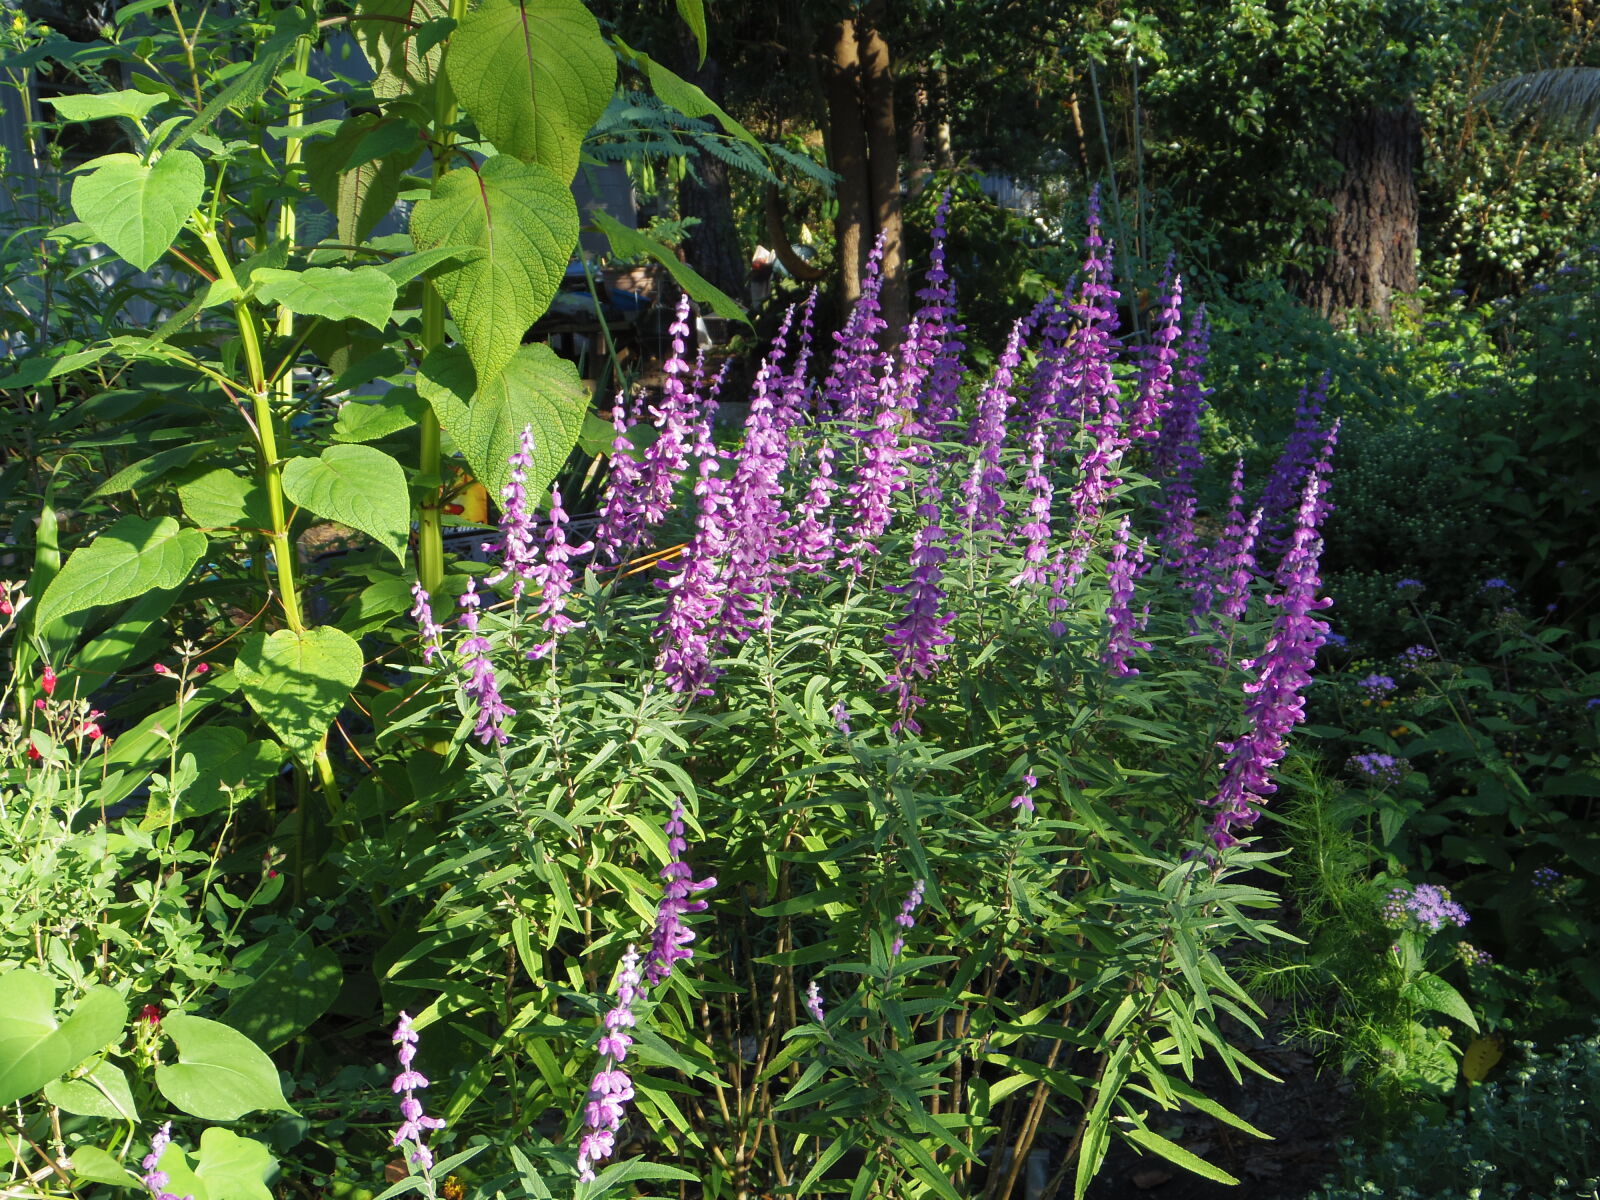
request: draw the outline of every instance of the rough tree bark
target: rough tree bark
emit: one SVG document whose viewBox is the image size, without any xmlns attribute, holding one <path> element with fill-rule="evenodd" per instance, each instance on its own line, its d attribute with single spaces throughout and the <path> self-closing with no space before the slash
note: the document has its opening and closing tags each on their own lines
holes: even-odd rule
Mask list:
<svg viewBox="0 0 1600 1200">
<path fill-rule="evenodd" d="M 855 21 L 847 19 L 834 24 L 828 35 L 825 83 L 829 119 L 827 143 L 831 168 L 840 176 L 836 189 L 838 211 L 835 226 L 840 275 L 838 299 L 845 309 L 859 298 L 865 257 L 871 245 L 871 187 L 867 163 L 868 147 L 862 112 L 860 55 Z"/>
<path fill-rule="evenodd" d="M 687 263 L 714 285 L 731 296 L 742 296 L 749 268 L 747 257 L 740 246 L 732 201 L 728 166 L 715 156 L 702 152 L 692 160 L 693 171 L 679 186 L 678 199 L 681 215 L 700 219 L 683 244 Z M 693 41 L 685 44 L 681 74 L 702 88 L 711 99 L 723 103 L 721 70 L 716 58 L 709 57 L 697 67 L 698 56 Z"/>
<path fill-rule="evenodd" d="M 894 86 L 889 47 L 877 28 L 859 28 L 863 107 L 868 151 L 868 173 L 872 199 L 874 237 L 883 237 L 881 315 L 888 324 L 883 337 L 896 344 L 909 318 L 909 293 L 903 259 L 900 181 L 894 107 Z"/>
<path fill-rule="evenodd" d="M 1415 291 L 1419 209 L 1416 172 L 1420 155 L 1420 124 L 1413 106 L 1370 109 L 1347 120 L 1335 137 L 1334 152 L 1343 170 L 1328 194 L 1334 209 L 1325 232 L 1326 256 L 1307 281 L 1306 299 L 1337 324 L 1353 317 L 1388 325 L 1395 295 Z"/>
</svg>

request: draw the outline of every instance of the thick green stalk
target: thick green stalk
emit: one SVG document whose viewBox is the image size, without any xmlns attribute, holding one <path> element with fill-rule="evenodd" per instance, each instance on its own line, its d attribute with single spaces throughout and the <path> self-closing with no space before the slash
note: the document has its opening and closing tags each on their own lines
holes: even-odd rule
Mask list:
<svg viewBox="0 0 1600 1200">
<path fill-rule="evenodd" d="M 304 626 L 293 568 L 294 550 L 288 530 L 271 394 L 266 376 L 258 324 L 242 295 L 242 289 L 213 226 L 207 221 L 199 227 L 198 233 L 212 260 L 220 281 L 234 286 L 241 293 L 232 306 L 244 347 L 259 449 L 260 474 L 267 491 L 269 512 L 272 528 L 269 532 L 280 599 L 288 626 L 296 632 L 304 632 Z"/>
<path fill-rule="evenodd" d="M 421 448 L 417 483 L 423 494 L 418 506 L 418 577 L 424 589 L 435 595 L 444 582 L 443 526 L 443 487 L 441 429 L 435 413 L 426 408 L 420 422 Z M 432 177 L 436 184 L 446 171 L 458 112 L 454 95 L 442 70 L 435 79 L 435 109 Z M 444 344 L 444 303 L 432 281 L 424 281 L 422 350 L 424 354 Z M 449 17 L 458 24 L 466 17 L 467 0 L 450 0 Z"/>
</svg>

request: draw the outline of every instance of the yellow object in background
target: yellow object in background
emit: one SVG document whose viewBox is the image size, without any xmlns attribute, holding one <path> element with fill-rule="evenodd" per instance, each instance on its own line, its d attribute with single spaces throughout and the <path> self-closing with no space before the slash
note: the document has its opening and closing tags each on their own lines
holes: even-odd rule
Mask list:
<svg viewBox="0 0 1600 1200">
<path fill-rule="evenodd" d="M 1497 1036 L 1479 1036 L 1467 1047 L 1461 1062 L 1461 1070 L 1464 1077 L 1472 1082 L 1482 1082 L 1503 1056 L 1501 1039 Z"/>
</svg>

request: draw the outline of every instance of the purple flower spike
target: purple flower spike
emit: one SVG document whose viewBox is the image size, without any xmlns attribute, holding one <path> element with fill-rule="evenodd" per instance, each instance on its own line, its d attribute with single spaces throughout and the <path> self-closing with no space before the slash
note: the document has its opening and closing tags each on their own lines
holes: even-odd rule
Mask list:
<svg viewBox="0 0 1600 1200">
<path fill-rule="evenodd" d="M 880 234 L 869 256 L 861 283 L 861 291 L 843 329 L 834 334 L 837 345 L 829 374 L 823 386 L 823 395 L 838 418 L 847 422 L 861 422 L 867 420 L 872 411 L 874 396 L 883 378 L 888 374 L 886 357 L 876 338 L 888 325 L 880 316 L 881 266 L 885 243 L 884 236 Z"/>
<path fill-rule="evenodd" d="M 1269 774 L 1286 753 L 1288 733 L 1304 719 L 1303 689 L 1309 684 L 1311 669 L 1329 626 L 1314 615 L 1332 602 L 1317 595 L 1320 585 L 1318 566 L 1322 544 L 1319 526 L 1329 508 L 1324 499 L 1338 423 L 1324 441 L 1323 452 L 1307 476 L 1293 534 L 1276 575 L 1277 594 L 1267 600 L 1279 610 L 1261 655 L 1242 664 L 1252 677 L 1245 685 L 1247 731 L 1234 741 L 1218 743 L 1227 756 L 1220 791 L 1210 803 L 1216 813 L 1210 825 L 1210 839 L 1219 850 L 1238 844 L 1232 829 L 1253 825 L 1266 798 L 1277 790 Z"/>
<path fill-rule="evenodd" d="M 428 1132 L 444 1128 L 445 1120 L 424 1115 L 423 1104 L 414 1093 L 429 1086 L 429 1081 L 413 1069 L 418 1038 L 408 1014 L 402 1012 L 391 1040 L 398 1048 L 397 1055 L 402 1069 L 392 1083 L 392 1092 L 402 1095 L 400 1106 L 402 1122 L 392 1137 L 392 1145 L 399 1148 L 411 1142 L 413 1149 L 409 1160 L 426 1174 L 433 1168 L 434 1159 L 426 1140 Z"/>
<path fill-rule="evenodd" d="M 1152 452 L 1152 472 L 1161 482 L 1161 494 L 1154 506 L 1162 517 L 1159 539 L 1165 561 L 1178 571 L 1181 585 L 1192 590 L 1203 585 L 1208 568 L 1198 548 L 1194 525 L 1197 506 L 1194 482 L 1203 461 L 1200 449 L 1200 424 L 1208 392 L 1202 384 L 1208 335 L 1203 309 L 1190 314 L 1184 336 L 1183 352 L 1170 404 L 1161 420 L 1159 436 Z"/>
<path fill-rule="evenodd" d="M 808 1013 L 815 1022 L 820 1025 L 825 1023 L 825 1011 L 817 982 L 813 979 L 808 985 L 805 995 L 805 1006 Z"/>
<path fill-rule="evenodd" d="M 166 1191 L 170 1174 L 159 1169 L 159 1161 L 171 1142 L 171 1121 L 163 1124 L 152 1137 L 149 1152 L 142 1160 L 141 1166 L 145 1174 L 140 1178 L 155 1200 L 179 1200 L 174 1194 Z M 192 1200 L 191 1196 L 183 1200 Z"/>
<path fill-rule="evenodd" d="M 964 369 L 960 358 L 965 347 L 959 338 L 965 327 L 957 323 L 954 286 L 947 271 L 945 245 L 951 194 L 947 189 L 935 215 L 929 264 L 923 289 L 917 293 L 922 303 L 915 316 L 922 338 L 933 350 L 933 357 L 928 364 L 926 382 L 920 393 L 915 417 L 917 433 L 933 440 L 950 438 L 957 413 L 957 396 Z"/>
<path fill-rule="evenodd" d="M 693 871 L 683 859 L 687 847 L 684 807 L 678 802 L 664 828 L 668 838 L 670 859 L 659 875 L 666 885 L 659 905 L 651 952 L 644 971 L 645 978 L 652 986 L 668 979 L 675 963 L 693 958 L 691 946 L 696 934 L 681 922 L 684 915 L 706 911 L 707 901 L 690 899 L 694 893 L 714 887 L 717 881 L 713 876 L 700 881 L 693 880 Z"/>
<path fill-rule="evenodd" d="M 615 1154 L 617 1134 L 626 1116 L 626 1104 L 635 1096 L 631 1079 L 622 1064 L 634 1038 L 626 1031 L 635 1027 L 636 1019 L 633 1006 L 640 994 L 639 960 L 635 947 L 630 944 L 623 958 L 616 985 L 616 1003 L 604 1018 L 605 1033 L 598 1044 L 603 1061 L 593 1078 L 586 1098 L 584 1131 L 580 1139 L 577 1166 L 580 1182 L 594 1182 L 594 1166 Z"/>
<path fill-rule="evenodd" d="M 898 958 L 905 946 L 905 934 L 915 927 L 915 914 L 923 902 L 925 891 L 925 882 L 919 879 L 914 882 L 903 903 L 901 911 L 894 919 L 894 923 L 902 932 L 896 935 L 891 945 L 891 958 Z"/>
<path fill-rule="evenodd" d="M 565 534 L 568 517 L 563 507 L 559 488 L 552 486 L 550 510 L 545 524 L 543 562 L 533 567 L 530 574 L 540 590 L 539 603 L 533 614 L 533 618 L 543 618 L 541 625 L 550 638 L 528 652 L 527 658 L 537 659 L 553 654 L 559 637 L 570 630 L 584 627 L 584 623 L 572 620 L 565 612 L 574 577 L 571 560 L 593 550 L 593 542 L 584 542 L 576 546 L 568 545 Z"/>
<path fill-rule="evenodd" d="M 1112 285 L 1112 251 L 1101 235 L 1099 192 L 1098 186 L 1091 193 L 1088 206 L 1088 231 L 1085 241 L 1086 257 L 1081 277 L 1080 296 L 1069 308 L 1078 325 L 1069 345 L 1058 391 L 1058 436 L 1064 439 L 1079 422 L 1093 422 L 1097 416 L 1108 417 L 1114 429 L 1119 417 L 1113 368 L 1118 346 L 1115 335 L 1118 321 L 1116 303 L 1120 295 Z"/>
<path fill-rule="evenodd" d="M 1302 388 L 1297 405 L 1295 426 L 1270 474 L 1260 501 L 1264 514 L 1263 533 L 1275 536 L 1283 530 L 1286 518 L 1303 486 L 1306 473 L 1313 463 L 1324 435 L 1318 424 L 1331 379 L 1331 371 L 1324 371 L 1315 387 Z M 1273 536 L 1268 542 L 1276 552 L 1280 544 Z"/>
<path fill-rule="evenodd" d="M 853 519 L 848 532 L 848 547 L 841 557 L 841 564 L 857 576 L 863 571 L 866 556 L 879 554 L 875 541 L 888 527 L 892 518 L 892 496 L 904 488 L 908 470 L 901 434 L 905 419 L 902 399 L 892 378 L 886 377 L 879 386 L 876 417 L 873 428 L 865 435 L 861 462 L 855 479 L 846 490 L 846 502 Z"/>
<path fill-rule="evenodd" d="M 1030 772 L 1023 775 L 1024 790 L 1012 799 L 1009 806 L 1012 809 L 1020 810 L 1030 814 L 1035 813 L 1035 803 L 1032 793 L 1039 783 L 1036 776 Z M 1018 812 L 1019 818 L 1022 812 Z"/>
<path fill-rule="evenodd" d="M 498 551 L 501 563 L 500 569 L 484 581 L 491 585 L 511 576 L 513 600 L 520 598 L 535 568 L 534 533 L 534 518 L 529 505 L 526 489 L 526 473 L 533 465 L 534 438 L 531 423 L 521 433 L 518 450 L 508 457 L 509 479 L 502 492 L 501 540 L 498 545 L 485 543 L 484 551 Z"/>
<path fill-rule="evenodd" d="M 1129 659 L 1136 650 L 1150 650 L 1150 643 L 1137 640 L 1139 625 L 1131 610 L 1136 572 L 1144 557 L 1143 548 L 1130 550 L 1131 519 L 1125 517 L 1118 527 L 1108 568 L 1110 598 L 1106 608 L 1106 618 L 1111 630 L 1100 660 L 1112 677 L 1121 678 L 1136 676 L 1141 673 L 1130 665 Z"/>
<path fill-rule="evenodd" d="M 948 654 L 943 648 L 955 639 L 945 628 L 957 614 L 943 611 L 946 594 L 942 587 L 942 565 L 947 559 L 944 530 L 938 523 L 940 494 L 933 471 L 929 471 L 918 513 L 925 522 L 915 535 L 910 555 L 911 577 L 908 584 L 886 586 L 885 591 L 905 596 L 904 616 L 890 625 L 885 640 L 895 660 L 882 691 L 896 693 L 899 714 L 891 729 L 896 733 L 921 731 L 913 713 L 926 702 L 916 691 L 917 681 L 929 678 Z"/>
<path fill-rule="evenodd" d="M 838 486 L 833 472 L 834 448 L 825 436 L 817 439 L 814 461 L 805 496 L 796 509 L 794 522 L 783 530 L 789 555 L 797 569 L 809 573 L 818 573 L 835 554 L 836 531 L 831 509 L 834 494 Z"/>
<path fill-rule="evenodd" d="M 642 515 L 642 501 L 640 495 L 640 464 L 632 456 L 633 444 L 626 436 L 626 412 L 623 397 L 619 393 L 613 405 L 613 426 L 615 433 L 609 463 L 609 480 L 595 534 L 596 558 L 605 565 L 619 565 L 628 554 Z"/>
<path fill-rule="evenodd" d="M 1173 260 L 1169 259 L 1161 288 L 1162 303 L 1154 318 L 1149 343 L 1140 356 L 1138 396 L 1128 419 L 1128 437 L 1130 442 L 1155 441 L 1158 436 L 1157 429 L 1171 405 L 1173 367 L 1179 356 L 1173 346 L 1181 335 L 1182 280 L 1173 273 Z"/>
<path fill-rule="evenodd" d="M 964 486 L 965 503 L 963 512 L 967 531 L 972 534 L 1002 532 L 1005 507 L 1001 492 L 1007 481 L 1002 459 L 1007 429 L 1007 414 L 1012 402 L 1011 392 L 1014 375 L 1020 363 L 1024 323 L 1020 320 L 1014 324 L 990 382 L 979 399 L 977 416 L 969 436 L 977 450 L 971 475 Z"/>
<path fill-rule="evenodd" d="M 425 664 L 430 664 L 435 656 L 443 651 L 442 639 L 444 632 L 443 627 L 436 623 L 431 608 L 430 597 L 419 581 L 413 584 L 412 591 L 415 602 L 410 614 L 418 624 L 423 641 L 423 659 Z"/>
<path fill-rule="evenodd" d="M 1054 489 L 1045 461 L 1046 429 L 1044 412 L 1039 412 L 1028 436 L 1028 464 L 1023 486 L 1030 494 L 1027 518 L 1018 531 L 1023 545 L 1023 569 L 1009 581 L 1012 587 L 1023 585 L 1040 586 L 1047 582 L 1048 574 L 1046 563 L 1049 547 Z"/>
<path fill-rule="evenodd" d="M 491 740 L 504 746 L 510 738 L 502 726 L 506 718 L 515 714 L 515 710 L 506 705 L 501 698 L 493 665 L 488 656 L 493 647 L 478 631 L 480 598 L 476 591 L 476 580 L 469 577 L 467 588 L 460 598 L 460 623 L 470 634 L 459 648 L 468 677 L 464 690 L 477 704 L 478 717 L 474 732 L 482 744 L 487 745 Z"/>
<path fill-rule="evenodd" d="M 699 463 L 699 480 L 694 490 L 699 504 L 694 535 L 678 559 L 676 571 L 660 585 L 669 592 L 657 634 L 663 645 L 656 662 L 672 691 L 694 695 L 709 695 L 716 672 L 711 663 L 724 636 L 723 618 L 725 582 L 721 562 L 728 549 L 730 516 L 726 482 L 718 475 L 719 461 L 707 417 L 697 425 L 694 453 Z"/>
</svg>

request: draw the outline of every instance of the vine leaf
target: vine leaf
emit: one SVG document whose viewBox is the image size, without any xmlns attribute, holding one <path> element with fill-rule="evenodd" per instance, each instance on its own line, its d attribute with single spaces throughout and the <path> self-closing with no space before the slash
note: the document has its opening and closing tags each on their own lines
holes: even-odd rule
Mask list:
<svg viewBox="0 0 1600 1200">
<path fill-rule="evenodd" d="M 204 195 L 204 170 L 199 158 L 185 150 L 166 153 L 152 164 L 145 164 L 134 154 L 120 153 L 99 158 L 94 169 L 76 181 L 71 196 L 73 211 L 95 236 L 138 270 L 146 270 L 171 247 L 189 216 L 199 205 Z"/>
<path fill-rule="evenodd" d="M 577 0 L 490 0 L 463 21 L 451 39 L 445 70 L 449 83 L 483 135 L 503 154 L 546 166 L 567 183 L 575 176 L 583 138 L 611 101 L 617 74 L 616 56 L 601 36 L 596 18 Z"/>
<path fill-rule="evenodd" d="M 583 428 L 589 398 L 573 364 L 557 356 L 546 344 L 523 346 L 503 372 L 486 385 L 479 384 L 469 357 L 458 347 L 443 347 L 427 355 L 417 378 L 418 389 L 462 451 L 475 476 L 495 496 L 501 495 L 509 477 L 508 457 L 519 448 L 522 430 L 531 424 L 534 437 L 533 465 L 525 474 L 528 494 L 538 496 L 559 472 Z"/>
<path fill-rule="evenodd" d="M 99 606 L 126 601 L 153 589 L 175 588 L 183 582 L 209 546 L 205 535 L 195 530 L 181 530 L 173 517 L 145 518 L 125 515 L 87 545 L 76 550 L 42 594 L 35 619 L 41 629 L 54 620 Z"/>
<path fill-rule="evenodd" d="M 358 644 L 343 631 L 326 626 L 303 631 L 281 629 L 271 634 L 255 633 L 243 638 L 235 669 L 247 701 L 284 745 L 302 761 L 310 760 L 353 687 L 359 682 L 364 661 Z"/>
<path fill-rule="evenodd" d="M 182 1111 L 207 1121 L 232 1121 L 253 1111 L 293 1112 L 283 1095 L 277 1071 L 270 1058 L 245 1035 L 221 1023 L 181 1013 L 171 1013 L 162 1020 L 162 1032 L 171 1037 L 178 1049 L 178 1062 L 155 1067 L 155 1084 L 163 1096 Z"/>
<path fill-rule="evenodd" d="M 412 213 L 411 233 L 419 252 L 451 246 L 480 252 L 434 276 L 435 284 L 453 314 L 480 380 L 492 380 L 515 355 L 528 328 L 543 314 L 558 290 L 578 234 L 577 204 L 568 185 L 546 168 L 502 155 L 487 160 L 478 171 L 465 167 L 450 171 L 436 182 L 431 198 L 418 203 Z"/>
<path fill-rule="evenodd" d="M 296 314 L 321 317 L 330 320 L 358 319 L 380 330 L 384 328 L 397 300 L 397 290 L 394 279 L 373 265 L 355 268 L 333 267 L 314 267 L 298 271 L 258 268 L 251 275 L 258 296 L 264 303 L 279 304 Z"/>
<path fill-rule="evenodd" d="M 293 503 L 321 517 L 347 525 L 371 536 L 403 563 L 410 525 L 410 508 L 404 471 L 395 459 L 370 445 L 338 445 L 327 448 L 318 458 L 300 457 L 287 461 L 282 476 L 284 492 Z"/>
</svg>

